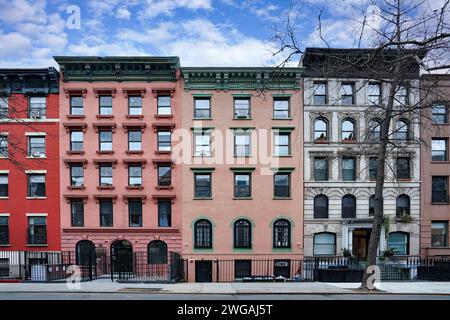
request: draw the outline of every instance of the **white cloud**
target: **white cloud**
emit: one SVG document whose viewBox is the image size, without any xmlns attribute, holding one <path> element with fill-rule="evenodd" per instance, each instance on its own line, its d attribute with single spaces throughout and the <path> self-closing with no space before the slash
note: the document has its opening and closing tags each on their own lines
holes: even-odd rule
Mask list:
<svg viewBox="0 0 450 320">
<path fill-rule="evenodd" d="M 131 16 L 131 14 L 129 10 L 125 7 L 119 7 L 116 11 L 116 18 L 120 19 L 129 20 Z"/>
<path fill-rule="evenodd" d="M 144 19 L 148 19 L 156 17 L 160 15 L 171 15 L 173 11 L 177 9 L 184 8 L 193 10 L 204 9 L 212 9 L 212 0 L 145 0 L 143 3 L 143 9 L 140 13 L 140 18 Z"/>
<path fill-rule="evenodd" d="M 42 23 L 46 21 L 47 17 L 45 10 L 45 6 L 46 4 L 45 0 L 28 1 L 24 0 L 15 0 L 11 1 L 5 0 L 0 0 L 0 21 L 8 23 L 15 23 L 29 21 L 35 22 Z"/>
<path fill-rule="evenodd" d="M 76 44 L 72 44 L 68 46 L 67 54 L 72 55 L 87 55 L 110 56 L 125 56 L 123 55 L 132 56 L 138 56 L 147 55 L 150 54 L 136 47 L 130 43 L 108 43 L 106 42 L 101 44 L 93 45 L 84 42 L 80 42 Z"/>
<path fill-rule="evenodd" d="M 5 57 L 10 55 L 14 55 L 16 57 L 23 57 L 27 56 L 32 46 L 31 41 L 29 38 L 17 32 L 13 32 L 6 34 L 0 34 L 0 43 L 2 44 L 0 47 L 0 55 Z"/>
<path fill-rule="evenodd" d="M 169 22 L 160 23 L 160 24 L 154 28 L 145 28 L 141 31 L 132 30 L 128 28 L 119 30 L 117 34 L 118 39 L 127 41 L 126 40 L 134 42 L 141 44 L 158 44 L 175 37 L 173 32 L 176 28 L 176 24 Z"/>
</svg>

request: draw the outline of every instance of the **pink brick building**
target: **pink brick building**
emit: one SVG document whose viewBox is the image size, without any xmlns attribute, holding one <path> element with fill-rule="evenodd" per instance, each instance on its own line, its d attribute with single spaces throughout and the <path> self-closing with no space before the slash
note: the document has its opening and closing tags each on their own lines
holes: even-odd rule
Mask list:
<svg viewBox="0 0 450 320">
<path fill-rule="evenodd" d="M 175 57 L 55 57 L 61 68 L 60 120 L 61 190 L 61 250 L 76 251 L 78 259 L 102 250 L 113 256 L 131 257 L 133 252 L 147 252 L 149 260 L 166 261 L 169 252 L 181 252 L 181 170 L 171 162 L 171 132 L 181 124 L 180 107 L 179 59 Z"/>
</svg>

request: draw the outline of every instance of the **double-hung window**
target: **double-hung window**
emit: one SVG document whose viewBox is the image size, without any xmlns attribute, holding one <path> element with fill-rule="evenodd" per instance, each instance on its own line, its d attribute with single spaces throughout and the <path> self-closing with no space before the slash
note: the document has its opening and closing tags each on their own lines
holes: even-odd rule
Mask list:
<svg viewBox="0 0 450 320">
<path fill-rule="evenodd" d="M 171 110 L 171 97 L 169 96 L 158 96 L 157 99 L 157 114 L 160 115 L 171 115 L 172 111 Z"/>
<path fill-rule="evenodd" d="M 274 197 L 277 198 L 288 198 L 291 196 L 290 183 L 290 173 L 276 173 L 278 174 L 274 174 Z"/>
<path fill-rule="evenodd" d="M 84 224 L 84 205 L 83 200 L 72 200 L 71 203 L 71 223 L 72 227 L 82 227 Z"/>
<path fill-rule="evenodd" d="M 351 105 L 355 104 L 354 89 L 354 83 L 342 83 L 341 86 L 341 104 L 344 105 Z"/>
<path fill-rule="evenodd" d="M 0 157 L 8 158 L 8 135 L 0 134 Z"/>
<path fill-rule="evenodd" d="M 202 131 L 200 132 L 194 132 L 194 136 L 195 146 L 194 155 L 197 156 L 211 156 L 211 144 L 212 140 L 211 133 L 210 131 Z"/>
<path fill-rule="evenodd" d="M 103 187 L 111 187 L 113 184 L 113 169 L 111 164 L 101 164 L 103 165 L 99 165 L 99 172 L 100 178 L 99 185 Z"/>
<path fill-rule="evenodd" d="M 372 180 L 376 180 L 376 179 L 378 172 L 378 161 L 377 157 L 370 157 L 369 160 L 369 179 Z"/>
<path fill-rule="evenodd" d="M 9 217 L 5 216 L 0 216 L 0 245 L 8 245 L 9 243 Z"/>
<path fill-rule="evenodd" d="M 314 82 L 313 91 L 313 104 L 316 105 L 323 105 L 327 104 L 327 83 L 325 82 Z"/>
<path fill-rule="evenodd" d="M 8 197 L 9 195 L 9 190 L 8 175 L 7 173 L 5 174 L 0 174 L 0 197 Z"/>
<path fill-rule="evenodd" d="M 131 163 L 128 167 L 129 179 L 129 186 L 141 186 L 142 184 L 142 166 L 139 164 L 135 164 L 131 165 Z"/>
<path fill-rule="evenodd" d="M 318 157 L 314 158 L 314 180 L 317 181 L 327 181 L 328 179 L 328 159 L 324 157 Z"/>
<path fill-rule="evenodd" d="M 432 203 L 448 203 L 449 199 L 448 195 L 449 189 L 448 191 L 449 185 L 448 180 L 449 180 L 448 176 L 432 176 Z"/>
<path fill-rule="evenodd" d="M 211 118 L 211 101 L 209 97 L 205 98 L 195 98 L 194 101 L 194 118 L 202 119 L 206 119 Z"/>
<path fill-rule="evenodd" d="M 381 84 L 377 83 L 369 83 L 368 88 L 368 99 L 370 104 L 375 105 L 380 105 L 381 101 Z"/>
<path fill-rule="evenodd" d="M 432 161 L 447 161 L 448 159 L 448 139 L 446 138 L 432 138 Z"/>
<path fill-rule="evenodd" d="M 46 136 L 29 136 L 28 139 L 28 156 L 31 157 L 45 157 L 46 152 L 45 137 Z"/>
<path fill-rule="evenodd" d="M 164 151 L 166 152 L 171 151 L 171 132 L 169 131 L 163 131 L 159 130 L 157 133 L 157 137 L 158 151 Z"/>
<path fill-rule="evenodd" d="M 158 226 L 161 227 L 171 227 L 171 201 L 169 200 L 159 200 L 158 203 Z"/>
<path fill-rule="evenodd" d="M 129 226 L 132 227 L 142 227 L 142 202 L 139 198 L 139 200 L 128 200 L 129 218 Z"/>
<path fill-rule="evenodd" d="M 443 124 L 448 123 L 448 109 L 446 105 L 442 104 L 436 104 L 432 106 L 432 121 L 437 124 Z"/>
<path fill-rule="evenodd" d="M 142 115 L 142 97 L 140 96 L 129 96 L 128 99 L 128 109 L 129 115 Z"/>
<path fill-rule="evenodd" d="M 112 137 L 113 135 L 111 130 L 102 130 L 100 131 L 99 132 L 99 150 L 102 151 L 112 151 L 113 149 Z"/>
<path fill-rule="evenodd" d="M 47 244 L 47 232 L 46 217 L 36 216 L 37 217 L 32 216 L 28 217 L 28 244 L 31 245 L 43 245 Z"/>
<path fill-rule="evenodd" d="M 356 180 L 356 159 L 353 157 L 344 157 L 342 160 L 342 180 L 345 181 L 352 181 Z"/>
<path fill-rule="evenodd" d="M 45 174 L 28 174 L 28 197 L 46 197 L 46 179 Z"/>
<path fill-rule="evenodd" d="M 276 132 L 274 136 L 274 156 L 286 156 L 290 155 L 290 132 Z"/>
<path fill-rule="evenodd" d="M 73 115 L 84 115 L 83 98 L 82 96 L 71 96 L 70 99 L 70 114 Z"/>
<path fill-rule="evenodd" d="M 29 102 L 29 114 L 30 118 L 36 119 L 45 118 L 46 116 L 46 97 L 30 97 Z"/>
<path fill-rule="evenodd" d="M 394 105 L 399 106 L 406 106 L 408 103 L 408 88 L 405 86 L 400 86 L 397 88 L 397 92 L 395 93 L 394 104 Z"/>
<path fill-rule="evenodd" d="M 234 197 L 237 198 L 247 198 L 251 197 L 251 173 L 234 173 Z"/>
<path fill-rule="evenodd" d="M 72 130 L 70 133 L 70 150 L 73 151 L 83 151 L 83 132 L 78 130 Z"/>
<path fill-rule="evenodd" d="M 171 166 L 169 165 L 158 165 L 158 186 L 171 186 Z"/>
<path fill-rule="evenodd" d="M 396 161 L 397 170 L 396 171 L 396 175 L 397 179 L 410 179 L 410 158 L 406 157 L 398 157 Z"/>
<path fill-rule="evenodd" d="M 210 198 L 212 197 L 211 178 L 211 173 L 194 173 L 194 197 L 197 198 Z"/>
<path fill-rule="evenodd" d="M 434 247 L 447 247 L 448 245 L 448 221 L 432 221 L 431 224 L 431 246 Z"/>
<path fill-rule="evenodd" d="M 238 119 L 247 119 L 251 117 L 250 110 L 250 98 L 234 98 L 234 117 Z"/>
<path fill-rule="evenodd" d="M 290 102 L 289 98 L 274 98 L 274 105 L 273 118 L 276 119 L 286 119 L 290 118 Z"/>
<path fill-rule="evenodd" d="M 234 155 L 238 157 L 247 157 L 251 155 L 251 134 L 248 132 L 243 132 L 235 131 L 234 134 Z"/>
<path fill-rule="evenodd" d="M 112 227 L 113 225 L 113 201 L 110 199 L 103 199 L 99 201 L 100 219 L 100 226 L 103 227 Z"/>
<path fill-rule="evenodd" d="M 74 164 L 70 165 L 70 185 L 74 187 L 80 187 L 84 186 L 84 169 L 82 164 Z"/>
<path fill-rule="evenodd" d="M 0 95 L 0 119 L 6 119 L 10 116 L 9 115 L 8 98 L 4 96 Z"/>
<path fill-rule="evenodd" d="M 106 115 L 108 116 L 113 114 L 112 109 L 112 96 L 100 96 L 99 99 L 99 114 L 102 115 Z"/>
<path fill-rule="evenodd" d="M 128 133 L 128 150 L 131 151 L 141 151 L 142 149 L 142 134 L 141 130 L 129 130 Z"/>
</svg>

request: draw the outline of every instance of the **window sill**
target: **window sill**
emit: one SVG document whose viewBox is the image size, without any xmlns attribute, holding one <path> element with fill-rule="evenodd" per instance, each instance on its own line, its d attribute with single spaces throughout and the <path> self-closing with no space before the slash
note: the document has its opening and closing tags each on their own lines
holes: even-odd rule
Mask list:
<svg viewBox="0 0 450 320">
<path fill-rule="evenodd" d="M 276 200 L 292 200 L 292 197 L 274 197 L 271 199 Z"/>
<path fill-rule="evenodd" d="M 431 202 L 431 205 L 450 205 L 450 202 Z"/>
<path fill-rule="evenodd" d="M 194 197 L 193 200 L 213 200 L 213 198 L 211 197 Z"/>
<path fill-rule="evenodd" d="M 47 197 L 26 197 L 27 200 L 43 200 L 47 199 Z"/>
<path fill-rule="evenodd" d="M 47 244 L 28 244 L 25 246 L 30 247 L 46 247 L 49 245 Z"/>
<path fill-rule="evenodd" d="M 160 115 L 156 114 L 153 116 L 157 119 L 172 119 L 173 117 L 172 113 L 171 115 Z"/>
<path fill-rule="evenodd" d="M 127 150 L 126 153 L 128 155 L 143 155 L 144 151 L 142 150 Z"/>
<path fill-rule="evenodd" d="M 195 118 L 195 117 L 192 119 L 197 121 L 200 120 L 212 120 L 214 119 L 210 117 L 208 118 Z"/>
<path fill-rule="evenodd" d="M 290 247 L 273 247 L 272 250 L 274 252 L 292 252 L 292 248 Z"/>
<path fill-rule="evenodd" d="M 96 117 L 98 119 L 114 119 L 114 115 L 103 115 L 97 114 Z"/>
<path fill-rule="evenodd" d="M 47 157 L 45 156 L 36 157 L 30 156 L 26 156 L 26 159 L 47 159 Z"/>
<path fill-rule="evenodd" d="M 233 197 L 233 200 L 253 200 L 253 197 Z"/>
<path fill-rule="evenodd" d="M 67 189 L 70 190 L 85 190 L 85 186 L 67 186 Z"/>
<path fill-rule="evenodd" d="M 172 186 L 156 186 L 156 188 L 155 186 L 156 190 L 173 190 L 174 187 Z"/>
<path fill-rule="evenodd" d="M 158 155 L 167 155 L 165 154 L 169 155 L 173 152 L 169 151 L 157 151 L 159 150 L 155 151 L 155 154 Z"/>
<path fill-rule="evenodd" d="M 291 117 L 287 118 L 272 118 L 272 120 L 289 120 L 287 121 L 292 120 L 294 119 Z"/>
<path fill-rule="evenodd" d="M 8 197 L 0 197 L 0 200 L 8 200 L 9 199 L 9 195 Z"/>
<path fill-rule="evenodd" d="M 288 158 L 293 156 L 291 155 L 273 155 L 273 157 L 284 158 Z"/>
<path fill-rule="evenodd" d="M 210 155 L 194 155 L 191 157 L 196 158 L 210 158 L 214 156 Z"/>
<path fill-rule="evenodd" d="M 97 186 L 97 189 L 100 190 L 114 190 L 115 187 L 113 186 Z"/>
<path fill-rule="evenodd" d="M 253 120 L 252 117 L 242 118 L 234 117 L 231 119 L 236 120 Z"/>
<path fill-rule="evenodd" d="M 397 179 L 397 181 L 402 182 L 411 182 L 411 178 L 399 178 L 401 179 Z"/>
<path fill-rule="evenodd" d="M 431 164 L 450 164 L 450 161 L 430 161 Z"/>
<path fill-rule="evenodd" d="M 96 151 L 97 155 L 113 155 L 114 153 L 114 151 L 104 151 L 98 150 Z"/>
<path fill-rule="evenodd" d="M 86 153 L 83 151 L 66 151 L 66 154 L 71 155 L 83 155 Z"/>
<path fill-rule="evenodd" d="M 126 189 L 129 190 L 138 190 L 140 191 L 144 189 L 144 186 L 126 186 Z"/>
<path fill-rule="evenodd" d="M 330 144 L 330 141 L 326 140 L 325 142 L 325 140 L 321 141 L 316 140 L 312 143 L 317 144 Z"/>
<path fill-rule="evenodd" d="M 234 158 L 251 158 L 254 156 L 250 155 L 234 155 Z"/>
<path fill-rule="evenodd" d="M 128 115 L 130 114 L 126 115 L 126 118 L 129 119 L 137 119 L 141 120 L 145 117 L 142 115 Z"/>
<path fill-rule="evenodd" d="M 0 244 L 0 247 L 11 247 L 11 244 Z"/>
<path fill-rule="evenodd" d="M 85 119 L 85 115 L 66 115 L 66 118 L 69 119 Z"/>
<path fill-rule="evenodd" d="M 342 140 L 341 143 L 346 144 L 355 144 L 358 142 L 355 140 Z"/>
</svg>

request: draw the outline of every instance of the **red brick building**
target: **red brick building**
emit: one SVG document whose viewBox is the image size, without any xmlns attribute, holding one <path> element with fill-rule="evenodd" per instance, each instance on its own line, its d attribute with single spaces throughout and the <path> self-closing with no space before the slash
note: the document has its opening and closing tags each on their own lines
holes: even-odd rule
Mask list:
<svg viewBox="0 0 450 320">
<path fill-rule="evenodd" d="M 17 250 L 38 251 L 49 251 L 60 250 L 60 215 L 59 186 L 60 182 L 59 171 L 59 120 L 58 71 L 52 67 L 45 69 L 0 69 L 0 251 L 13 251 Z"/>
</svg>

